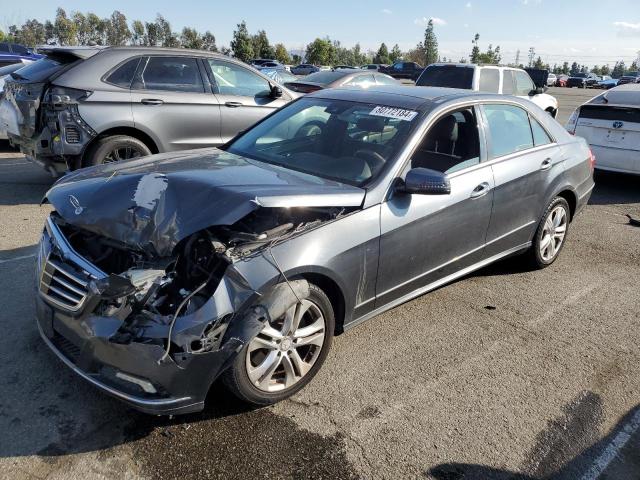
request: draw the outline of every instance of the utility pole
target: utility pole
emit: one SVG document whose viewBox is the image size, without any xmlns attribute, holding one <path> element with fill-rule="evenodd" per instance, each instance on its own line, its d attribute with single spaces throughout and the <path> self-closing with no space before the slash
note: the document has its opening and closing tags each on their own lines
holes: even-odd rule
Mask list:
<svg viewBox="0 0 640 480">
<path fill-rule="evenodd" d="M 520 50 L 518 49 L 516 53 L 515 62 L 515 66 L 518 67 L 520 63 Z"/>
<path fill-rule="evenodd" d="M 528 56 L 529 62 L 529 66 L 530 68 L 533 64 L 535 57 L 535 49 L 534 47 L 530 47 Z"/>
</svg>

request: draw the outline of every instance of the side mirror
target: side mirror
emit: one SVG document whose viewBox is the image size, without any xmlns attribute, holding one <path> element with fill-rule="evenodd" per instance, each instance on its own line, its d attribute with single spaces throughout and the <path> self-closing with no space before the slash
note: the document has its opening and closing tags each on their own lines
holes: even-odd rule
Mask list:
<svg viewBox="0 0 640 480">
<path fill-rule="evenodd" d="M 546 92 L 546 87 L 536 87 L 531 93 L 532 97 L 534 95 L 542 94 Z"/>
<path fill-rule="evenodd" d="M 282 89 L 277 85 L 271 85 L 271 94 L 270 94 L 272 98 L 278 98 L 282 97 L 283 93 Z"/>
<path fill-rule="evenodd" d="M 451 193 L 451 188 L 449 180 L 445 173 L 430 169 L 420 167 L 414 168 L 408 171 L 404 180 L 398 187 L 399 191 L 412 194 L 431 195 L 445 195 Z"/>
</svg>

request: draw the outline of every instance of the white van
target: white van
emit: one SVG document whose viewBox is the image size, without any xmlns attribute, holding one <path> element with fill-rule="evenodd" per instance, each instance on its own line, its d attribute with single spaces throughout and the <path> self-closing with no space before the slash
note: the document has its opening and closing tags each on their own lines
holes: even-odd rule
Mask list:
<svg viewBox="0 0 640 480">
<path fill-rule="evenodd" d="M 571 116 L 566 126 L 568 131 L 587 140 L 596 158 L 596 169 L 640 175 L 640 84 L 626 84 L 607 91 L 595 97 L 576 109 Z"/>
<path fill-rule="evenodd" d="M 536 87 L 532 79 L 526 71 L 516 68 L 491 65 L 481 65 L 461 63 L 435 63 L 426 67 L 416 82 L 416 86 L 427 86 L 457 88 L 494 93 L 513 95 L 530 100 L 555 118 L 558 110 L 558 102 L 556 98 L 545 93 L 546 87 Z"/>
</svg>

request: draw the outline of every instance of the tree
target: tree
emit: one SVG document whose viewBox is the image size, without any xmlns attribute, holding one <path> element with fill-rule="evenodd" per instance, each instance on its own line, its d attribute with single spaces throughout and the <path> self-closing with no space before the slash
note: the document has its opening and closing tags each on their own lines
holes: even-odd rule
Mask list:
<svg viewBox="0 0 640 480">
<path fill-rule="evenodd" d="M 162 47 L 176 47 L 180 46 L 177 34 L 172 31 L 170 23 L 160 14 L 157 14 L 156 21 L 156 30 L 159 36 L 160 43 Z"/>
<path fill-rule="evenodd" d="M 76 39 L 77 28 L 76 24 L 68 18 L 64 9 L 58 7 L 56 14 L 54 25 L 54 35 L 60 45 L 72 45 L 77 44 L 77 37 Z"/>
<path fill-rule="evenodd" d="M 395 44 L 392 49 L 389 55 L 389 60 L 390 58 L 391 63 L 393 63 L 402 58 L 402 52 L 398 44 Z"/>
<path fill-rule="evenodd" d="M 83 45 L 87 45 L 91 38 L 91 29 L 88 21 L 86 16 L 81 12 L 74 12 L 72 16 L 73 21 L 76 25 L 77 31 L 76 36 L 78 44 Z"/>
<path fill-rule="evenodd" d="M 213 33 L 207 30 L 202 36 L 202 49 L 208 51 L 217 52 L 218 50 L 216 44 L 216 39 Z"/>
<path fill-rule="evenodd" d="M 438 43 L 437 38 L 434 31 L 434 27 L 433 20 L 429 19 L 425 32 L 424 37 L 424 50 L 425 52 L 424 65 L 427 66 L 438 61 L 439 56 L 438 51 Z"/>
<path fill-rule="evenodd" d="M 624 74 L 626 70 L 624 61 L 620 60 L 622 61 L 616 62 L 616 63 L 612 71 L 611 76 L 614 78 L 619 78 L 624 75 Z"/>
<path fill-rule="evenodd" d="M 203 40 L 200 34 L 194 28 L 184 27 L 181 34 L 180 39 L 181 46 L 185 48 L 194 49 L 202 49 L 203 44 Z"/>
<path fill-rule="evenodd" d="M 121 46 L 126 44 L 131 37 L 131 32 L 129 29 L 125 15 L 116 10 L 112 13 L 107 29 L 107 44 L 114 46 Z"/>
<path fill-rule="evenodd" d="M 297 65 L 301 63 L 302 62 L 302 58 L 301 56 L 297 54 L 293 54 L 292 57 L 292 64 Z"/>
<path fill-rule="evenodd" d="M 286 48 L 282 43 L 279 43 L 275 45 L 275 59 L 279 61 L 280 63 L 285 64 L 290 64 L 292 60 Z"/>
<path fill-rule="evenodd" d="M 420 64 L 424 62 L 425 56 L 425 50 L 421 41 L 415 48 L 411 50 L 405 55 L 405 60 L 413 62 Z"/>
<path fill-rule="evenodd" d="M 146 31 L 144 39 L 144 46 L 158 46 L 161 40 L 161 34 L 158 30 L 158 27 L 155 22 L 145 22 L 145 29 Z"/>
<path fill-rule="evenodd" d="M 139 20 L 133 20 L 131 29 L 132 33 L 132 37 L 131 37 L 133 45 L 143 45 L 145 41 L 145 28 L 143 22 Z"/>
<path fill-rule="evenodd" d="M 313 42 L 308 45 L 306 49 L 306 62 L 317 65 L 327 65 L 331 63 L 333 56 L 333 45 L 329 38 L 319 39 L 321 38 L 316 38 Z"/>
<path fill-rule="evenodd" d="M 252 39 L 247 30 L 246 22 L 244 20 L 239 24 L 237 25 L 237 29 L 233 33 L 233 38 L 230 44 L 232 50 L 235 57 L 243 61 L 248 62 L 254 57 L 254 52 Z"/>
<path fill-rule="evenodd" d="M 261 58 L 269 59 L 273 59 L 275 56 L 275 50 L 270 44 L 265 30 L 259 30 L 257 34 L 251 37 L 252 40 L 254 56 Z"/>
<path fill-rule="evenodd" d="M 490 43 L 486 52 L 478 54 L 478 59 L 477 63 L 492 64 L 499 64 L 501 59 L 500 47 L 497 45 L 495 51 Z"/>
<path fill-rule="evenodd" d="M 476 33 L 472 42 L 473 45 L 470 57 L 470 63 L 479 63 L 480 51 L 478 43 L 480 37 L 478 33 Z"/>
<path fill-rule="evenodd" d="M 5 41 L 9 40 L 8 36 L 1 30 L 0 31 L 0 41 Z"/>
<path fill-rule="evenodd" d="M 570 70 L 568 62 L 565 61 L 563 64 L 561 71 L 561 73 L 566 75 L 569 74 Z"/>
<path fill-rule="evenodd" d="M 375 61 L 372 63 L 383 64 L 387 64 L 391 63 L 391 60 L 389 54 L 388 49 L 385 43 L 382 43 L 373 59 Z"/>
<path fill-rule="evenodd" d="M 545 65 L 540 56 L 538 56 L 538 57 L 535 62 L 534 61 L 533 67 L 537 69 L 544 69 Z"/>
<path fill-rule="evenodd" d="M 573 74 L 579 73 L 580 70 L 578 65 L 577 62 L 573 62 L 571 66 L 571 68 L 569 72 L 570 75 L 575 75 Z"/>
<path fill-rule="evenodd" d="M 600 74 L 603 75 L 610 75 L 611 73 L 611 69 L 609 65 L 608 64 L 603 66 L 600 69 Z"/>
<path fill-rule="evenodd" d="M 638 61 L 636 60 L 634 60 L 629 68 L 630 73 L 631 72 L 635 72 L 639 70 L 638 63 Z"/>
</svg>

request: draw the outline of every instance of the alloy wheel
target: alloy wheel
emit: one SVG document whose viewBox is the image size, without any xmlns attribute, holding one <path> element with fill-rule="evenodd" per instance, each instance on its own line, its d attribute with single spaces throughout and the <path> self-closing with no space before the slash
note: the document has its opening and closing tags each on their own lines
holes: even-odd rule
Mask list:
<svg viewBox="0 0 640 480">
<path fill-rule="evenodd" d="M 141 151 L 134 147 L 127 146 L 125 147 L 119 147 L 115 148 L 106 155 L 103 159 L 102 163 L 111 163 L 143 156 L 144 152 Z"/>
<path fill-rule="evenodd" d="M 547 217 L 544 224 L 542 235 L 540 242 L 540 256 L 545 262 L 549 262 L 553 260 L 559 251 L 565 238 L 567 226 L 567 210 L 561 205 L 557 205 L 550 213 Z"/>
<path fill-rule="evenodd" d="M 248 376 L 251 382 L 257 389 L 267 392 L 278 392 L 291 387 L 307 375 L 320 355 L 325 339 L 326 322 L 321 310 L 314 302 L 306 299 L 290 308 L 283 317 L 267 324 L 263 329 L 250 343 L 247 350 L 245 363 Z"/>
</svg>

